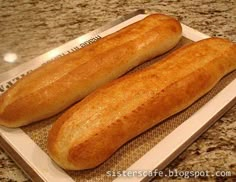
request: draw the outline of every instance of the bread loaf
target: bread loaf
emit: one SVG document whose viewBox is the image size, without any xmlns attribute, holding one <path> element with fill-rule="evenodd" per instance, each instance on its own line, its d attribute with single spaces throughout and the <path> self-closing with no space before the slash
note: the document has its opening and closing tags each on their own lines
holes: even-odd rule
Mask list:
<svg viewBox="0 0 236 182">
<path fill-rule="evenodd" d="M 16 127 L 28 124 L 54 115 L 81 99 L 100 86 L 112 80 L 117 78 L 129 70 L 142 63 L 169 50 L 175 46 L 180 39 L 181 35 L 181 27 L 178 21 L 168 16 L 159 14 L 153 14 L 140 21 L 133 24 L 117 32 L 99 40 L 96 42 L 75 52 L 60 58 L 43 66 L 29 74 L 19 81 L 0 97 L 0 124 L 9 127 Z"/>
<path fill-rule="evenodd" d="M 210 38 L 192 44 L 179 49 L 160 61 L 140 71 L 125 76 L 113 81 L 98 89 L 64 113 L 54 124 L 49 134 L 48 141 L 48 150 L 50 155 L 58 165 L 65 169 L 78 170 L 92 168 L 100 164 L 110 157 L 118 148 L 128 141 L 172 115 L 177 113 L 186 108 L 210 90 L 222 77 L 236 68 L 236 45 L 226 40 L 218 38 Z"/>
</svg>

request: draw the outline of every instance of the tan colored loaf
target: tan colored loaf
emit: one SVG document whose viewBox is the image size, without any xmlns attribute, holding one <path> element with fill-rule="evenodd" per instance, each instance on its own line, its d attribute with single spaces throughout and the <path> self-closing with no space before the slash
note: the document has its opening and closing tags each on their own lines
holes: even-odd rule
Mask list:
<svg viewBox="0 0 236 182">
<path fill-rule="evenodd" d="M 140 21 L 133 24 L 113 34 L 99 40 L 91 45 L 44 65 L 23 78 L 19 81 L 0 97 L 0 124 L 9 127 L 16 127 L 28 124 L 51 116 L 63 110 L 77 101 L 81 99 L 100 86 L 112 80 L 117 78 L 131 69 L 140 64 L 173 48 L 181 38 L 181 26 L 178 21 L 168 16 L 159 14 L 153 14 Z"/>
<path fill-rule="evenodd" d="M 150 66 L 145 69 L 118 79 L 98 89 L 83 100 L 75 105 L 63 114 L 54 124 L 49 134 L 48 143 L 48 150 L 50 155 L 58 165 L 65 169 L 78 170 L 92 168 L 100 164 L 110 157 L 115 151 L 125 143 L 165 119 L 187 107 L 210 90 L 222 77 L 236 68 L 236 45 L 227 40 L 216 38 L 212 38 L 203 40 L 185 47 L 181 48 L 162 60 Z"/>
</svg>

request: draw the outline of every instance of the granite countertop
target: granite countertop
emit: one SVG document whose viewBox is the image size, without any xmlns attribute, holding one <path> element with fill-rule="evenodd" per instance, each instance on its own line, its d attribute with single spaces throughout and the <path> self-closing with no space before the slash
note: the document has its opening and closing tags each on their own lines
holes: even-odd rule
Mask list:
<svg viewBox="0 0 236 182">
<path fill-rule="evenodd" d="M 15 1 L 11 0 L 8 1 L 0 0 L 0 73 L 8 70 L 45 52 L 94 29 L 98 28 L 106 23 L 116 19 L 121 16 L 138 9 L 146 9 L 150 11 L 163 13 L 177 17 L 183 23 L 187 25 L 211 36 L 224 37 L 236 42 L 236 0 L 223 0 L 219 1 L 211 0 L 200 0 L 192 1 L 170 0 L 166 1 L 144 0 L 127 1 L 123 0 L 89 0 L 85 0 L 57 1 L 57 3 L 48 0 L 44 1 L 30 0 Z M 236 181 L 236 104 L 232 109 L 225 114 L 221 119 L 195 142 L 183 153 L 169 165 L 169 168 L 183 171 L 187 171 L 191 170 L 198 171 L 206 170 L 211 171 L 230 171 L 234 177 L 222 177 L 217 179 L 211 178 L 207 180 L 214 181 Z M 0 181 L 29 181 L 27 178 L 10 158 L 5 154 L 3 150 L 0 150 Z M 14 63 L 7 63 L 3 61 L 3 55 L 9 52 L 17 53 L 19 59 Z M 168 181 L 174 181 L 178 179 L 168 179 Z M 203 182 L 207 178 L 201 178 Z M 177 180 L 185 181 L 182 178 Z"/>
</svg>

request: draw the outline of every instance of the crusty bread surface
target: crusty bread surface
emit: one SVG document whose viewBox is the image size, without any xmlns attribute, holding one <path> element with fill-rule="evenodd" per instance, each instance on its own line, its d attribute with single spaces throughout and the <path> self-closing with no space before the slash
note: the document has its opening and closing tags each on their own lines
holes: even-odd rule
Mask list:
<svg viewBox="0 0 236 182">
<path fill-rule="evenodd" d="M 181 24 L 176 20 L 168 16 L 160 14 L 153 14 L 121 30 L 103 38 L 92 44 L 79 50 L 62 57 L 56 60 L 43 65 L 20 80 L 0 97 L 0 124 L 9 127 L 17 127 L 50 117 L 58 113 L 74 103 L 80 100 L 97 88 L 112 80 L 117 78 L 136 66 L 150 59 L 166 52 L 175 46 L 181 38 Z"/>
<path fill-rule="evenodd" d="M 160 61 L 140 71 L 125 76 L 113 81 L 98 89 L 80 102 L 76 104 L 63 114 L 54 124 L 49 134 L 48 141 L 48 150 L 50 155 L 58 165 L 65 169 L 78 170 L 92 168 L 97 166 L 106 160 L 120 147 L 128 141 L 172 115 L 177 113 L 184 109 L 209 91 L 222 77 L 236 68 L 236 45 L 229 41 L 218 38 L 210 38 L 192 44 L 179 49 Z"/>
</svg>

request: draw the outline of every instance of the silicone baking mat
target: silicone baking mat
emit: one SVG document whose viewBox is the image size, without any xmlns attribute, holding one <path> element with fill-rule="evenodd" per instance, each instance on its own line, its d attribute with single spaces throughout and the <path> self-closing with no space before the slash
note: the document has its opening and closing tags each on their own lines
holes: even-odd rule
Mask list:
<svg viewBox="0 0 236 182">
<path fill-rule="evenodd" d="M 164 121 L 160 124 L 140 135 L 123 146 L 113 155 L 106 161 L 102 164 L 96 168 L 87 170 L 79 171 L 65 171 L 76 181 L 87 181 L 85 180 L 94 181 L 111 181 L 116 178 L 114 177 L 106 175 L 108 171 L 121 171 L 125 170 L 132 164 L 141 157 L 178 126 L 182 123 L 190 116 L 202 106 L 206 103 L 236 77 L 236 72 L 233 72 L 224 78 L 206 95 L 200 99 L 190 107 L 180 113 L 175 115 Z M 46 145 L 48 132 L 52 124 L 60 114 L 54 117 L 22 128 L 45 152 L 47 152 Z M 134 72 L 147 66 L 154 63 L 167 55 L 172 52 L 176 49 L 187 44 L 191 43 L 192 41 L 188 39 L 183 37 L 175 48 L 164 55 L 150 61 L 138 67 L 130 72 Z"/>
</svg>

